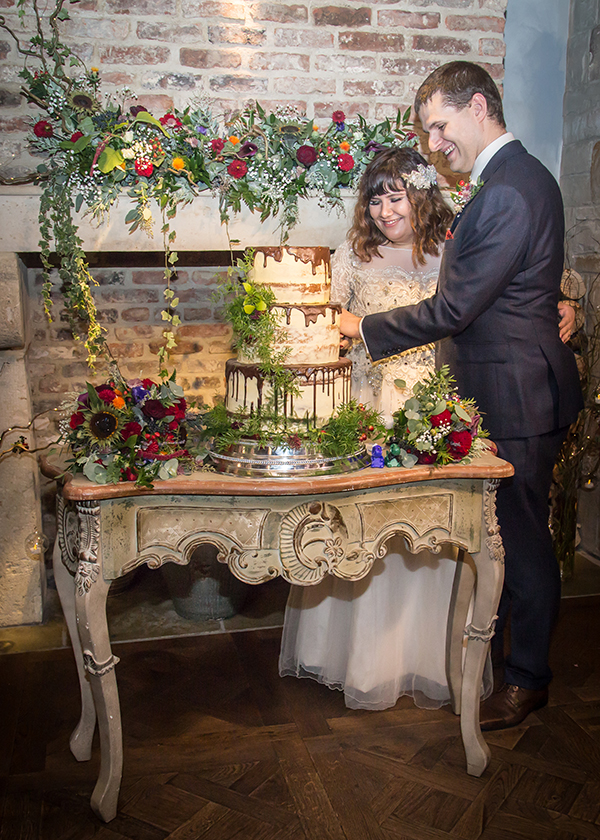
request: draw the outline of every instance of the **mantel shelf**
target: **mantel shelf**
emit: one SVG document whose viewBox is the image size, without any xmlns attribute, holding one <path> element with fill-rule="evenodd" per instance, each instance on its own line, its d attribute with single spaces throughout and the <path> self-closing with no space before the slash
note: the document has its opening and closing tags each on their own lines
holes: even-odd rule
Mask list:
<svg viewBox="0 0 600 840">
<path fill-rule="evenodd" d="M 79 213 L 79 233 L 83 240 L 83 249 L 88 252 L 117 251 L 141 252 L 162 250 L 160 213 L 156 205 L 153 212 L 155 222 L 153 239 L 140 230 L 130 235 L 124 220 L 133 204 L 124 196 L 112 209 L 106 221 L 98 227 Z M 32 186 L 0 188 L 0 252 L 39 252 L 39 236 L 38 213 L 40 189 Z M 180 209 L 172 225 L 177 234 L 174 249 L 182 251 L 222 251 L 230 249 L 226 227 L 219 222 L 218 199 L 210 195 L 197 197 L 191 204 Z M 300 221 L 290 234 L 289 245 L 337 247 L 343 240 L 350 225 L 355 196 L 350 194 L 343 198 L 345 213 L 330 212 L 320 207 L 316 198 L 300 200 Z M 239 240 L 238 248 L 279 244 L 279 233 L 276 219 L 269 219 L 261 224 L 259 215 L 244 208 L 241 213 L 233 217 L 228 229 L 232 240 Z"/>
</svg>

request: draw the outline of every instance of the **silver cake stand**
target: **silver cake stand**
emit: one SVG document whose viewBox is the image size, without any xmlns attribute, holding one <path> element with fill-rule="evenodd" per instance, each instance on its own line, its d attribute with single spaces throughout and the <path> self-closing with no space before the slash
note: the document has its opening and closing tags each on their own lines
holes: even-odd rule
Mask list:
<svg viewBox="0 0 600 840">
<path fill-rule="evenodd" d="M 209 454 L 215 468 L 219 472 L 249 477 L 292 477 L 349 473 L 370 465 L 370 457 L 366 449 L 362 447 L 351 455 L 335 457 L 327 457 L 316 451 L 304 448 L 292 449 L 285 446 L 258 445 L 255 440 L 241 440 L 223 453 L 211 450 Z"/>
</svg>

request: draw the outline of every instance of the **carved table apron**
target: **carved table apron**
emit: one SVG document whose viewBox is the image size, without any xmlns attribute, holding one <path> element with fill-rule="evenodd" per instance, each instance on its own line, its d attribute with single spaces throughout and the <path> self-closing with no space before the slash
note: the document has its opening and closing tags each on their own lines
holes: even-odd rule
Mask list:
<svg viewBox="0 0 600 840">
<path fill-rule="evenodd" d="M 89 760 L 96 718 L 100 734 L 101 766 L 90 807 L 105 821 L 115 818 L 122 771 L 122 734 L 115 666 L 119 659 L 112 654 L 106 617 L 106 599 L 111 582 L 144 563 L 154 568 L 166 562 L 187 564 L 195 547 L 205 542 L 218 546 L 218 556 L 240 580 L 256 585 L 280 575 L 293 584 L 316 585 L 327 573 L 355 581 L 368 574 L 375 559 L 386 554 L 386 543 L 393 534 L 402 534 L 412 552 L 449 543 L 461 548 L 451 601 L 445 657 L 454 712 L 461 715 L 461 730 L 469 774 L 481 776 L 491 755 L 479 729 L 479 694 L 485 660 L 503 580 L 503 550 L 495 513 L 495 492 L 500 478 L 513 474 L 511 465 L 487 453 L 470 464 L 435 468 L 423 466 L 409 470 L 368 468 L 351 474 L 308 478 L 250 479 L 212 473 L 198 473 L 155 483 L 153 490 L 139 490 L 131 483 L 98 486 L 80 477 L 67 481 L 59 495 L 59 528 L 54 553 L 55 578 L 77 662 L 82 698 L 81 718 L 69 741 L 76 760 Z M 470 625 L 465 626 L 476 574 L 477 579 Z"/>
</svg>

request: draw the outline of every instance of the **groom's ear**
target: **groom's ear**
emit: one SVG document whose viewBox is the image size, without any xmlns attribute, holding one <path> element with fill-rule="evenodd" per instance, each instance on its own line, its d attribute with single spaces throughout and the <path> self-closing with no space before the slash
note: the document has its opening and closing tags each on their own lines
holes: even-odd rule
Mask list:
<svg viewBox="0 0 600 840">
<path fill-rule="evenodd" d="M 487 101 L 484 95 L 480 93 L 474 93 L 470 101 L 469 106 L 472 110 L 473 115 L 478 122 L 483 122 L 488 114 L 488 108 Z"/>
</svg>

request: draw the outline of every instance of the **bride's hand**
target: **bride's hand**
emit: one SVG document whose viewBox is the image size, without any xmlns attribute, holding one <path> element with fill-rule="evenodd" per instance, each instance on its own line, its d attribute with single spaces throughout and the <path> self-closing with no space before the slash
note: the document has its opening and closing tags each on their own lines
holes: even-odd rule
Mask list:
<svg viewBox="0 0 600 840">
<path fill-rule="evenodd" d="M 565 301 L 558 302 L 559 322 L 559 334 L 562 341 L 567 342 L 575 330 L 576 314 L 574 307 Z"/>
<path fill-rule="evenodd" d="M 342 336 L 340 342 L 340 352 L 342 352 L 346 351 L 350 348 L 352 344 L 352 340 L 344 336 Z"/>
</svg>

